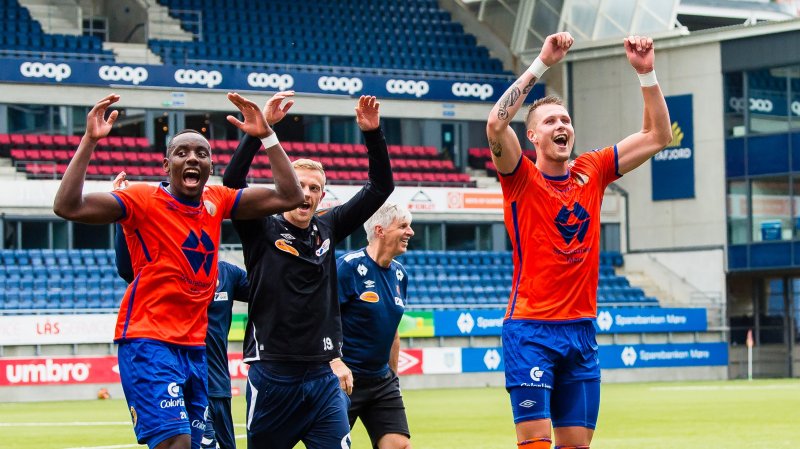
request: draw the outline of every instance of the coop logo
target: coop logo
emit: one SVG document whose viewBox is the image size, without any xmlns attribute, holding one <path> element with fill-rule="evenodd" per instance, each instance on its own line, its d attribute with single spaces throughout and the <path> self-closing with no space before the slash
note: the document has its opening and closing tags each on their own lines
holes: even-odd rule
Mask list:
<svg viewBox="0 0 800 449">
<path fill-rule="evenodd" d="M 597 324 L 600 330 L 605 331 L 609 331 L 613 324 L 613 319 L 611 314 L 607 311 L 603 311 L 598 314 L 597 319 Z"/>
<path fill-rule="evenodd" d="M 294 78 L 288 74 L 283 74 L 265 73 L 251 72 L 247 77 L 247 82 L 251 87 L 268 88 L 273 88 L 282 91 L 291 88 L 294 84 Z"/>
<path fill-rule="evenodd" d="M 773 104 L 771 100 L 767 99 L 749 98 L 749 111 L 768 113 L 773 111 Z M 731 97 L 729 100 L 729 107 L 735 111 L 740 113 L 744 111 L 745 103 L 745 99 L 741 97 Z"/>
<path fill-rule="evenodd" d="M 345 92 L 351 95 L 360 91 L 363 87 L 363 81 L 359 78 L 355 77 L 351 78 L 345 77 L 321 76 L 318 80 L 318 87 L 324 91 L 338 91 Z"/>
<path fill-rule="evenodd" d="M 61 363 L 55 362 L 51 359 L 47 359 L 42 363 L 18 364 L 10 364 L 6 366 L 6 378 L 10 384 L 31 383 L 60 382 L 66 382 L 71 380 L 82 382 L 88 379 L 90 371 L 90 365 L 83 363 Z"/>
<path fill-rule="evenodd" d="M 425 81 L 403 80 L 390 79 L 386 83 L 386 88 L 389 93 L 396 94 L 406 94 L 413 95 L 418 98 L 427 94 L 430 89 L 429 84 Z"/>
<path fill-rule="evenodd" d="M 501 361 L 501 357 L 496 349 L 488 349 L 484 356 L 483 361 L 488 370 L 496 370 L 499 366 Z"/>
<path fill-rule="evenodd" d="M 536 382 L 540 382 L 543 375 L 543 371 L 537 366 L 531 369 L 529 374 L 532 380 Z"/>
<path fill-rule="evenodd" d="M 457 97 L 475 97 L 484 100 L 492 96 L 494 92 L 494 90 L 492 86 L 488 84 L 466 83 L 453 83 L 451 89 L 452 93 Z"/>
<path fill-rule="evenodd" d="M 53 63 L 25 62 L 20 65 L 20 73 L 27 78 L 44 78 L 53 79 L 58 82 L 68 78 L 71 76 L 71 67 L 67 64 L 61 63 L 57 64 Z"/>
<path fill-rule="evenodd" d="M 637 355 L 635 350 L 633 347 L 627 346 L 622 350 L 621 357 L 622 361 L 625 366 L 633 366 L 637 359 Z"/>
<path fill-rule="evenodd" d="M 575 238 L 582 243 L 589 228 L 590 220 L 590 214 L 576 201 L 571 211 L 564 204 L 554 220 L 556 227 L 567 245 Z M 570 217 L 574 217 L 574 221 L 570 222 Z"/>
<path fill-rule="evenodd" d="M 200 85 L 212 88 L 218 85 L 222 82 L 223 78 L 222 74 L 218 71 L 214 70 L 210 71 L 202 70 L 180 69 L 174 72 L 174 80 L 179 84 L 192 85 Z"/>
<path fill-rule="evenodd" d="M 104 65 L 99 68 L 98 75 L 102 80 L 109 81 L 123 81 L 132 83 L 133 85 L 137 85 L 147 80 L 149 75 L 147 70 L 143 67 L 115 66 Z"/>
<path fill-rule="evenodd" d="M 460 313 L 457 323 L 458 328 L 462 334 L 467 334 L 471 332 L 474 326 L 474 320 L 470 312 Z"/>
</svg>

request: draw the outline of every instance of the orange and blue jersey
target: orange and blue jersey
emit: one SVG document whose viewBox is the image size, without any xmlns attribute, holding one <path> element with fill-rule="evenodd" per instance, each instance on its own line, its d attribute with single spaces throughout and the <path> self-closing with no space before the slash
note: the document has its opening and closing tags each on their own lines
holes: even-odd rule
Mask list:
<svg viewBox="0 0 800 449">
<path fill-rule="evenodd" d="M 583 154 L 571 163 L 567 175 L 560 177 L 549 177 L 540 172 L 531 160 L 523 156 L 514 171 L 500 176 L 504 200 L 504 221 L 512 243 L 514 268 L 512 285 L 505 320 L 532 320 L 546 322 L 564 322 L 595 318 L 597 313 L 596 294 L 599 276 L 600 212 L 604 191 L 608 184 L 620 177 L 616 147 L 607 147 Z"/>
<path fill-rule="evenodd" d="M 242 191 L 219 186 L 206 186 L 200 201 L 195 203 L 183 202 L 170 194 L 165 182 L 158 186 L 138 184 L 112 192 L 124 210 L 119 221 L 123 228 L 130 253 L 134 279 L 128 287 L 122 300 L 115 330 L 115 342 L 141 338 L 187 346 L 204 346 L 207 326 L 207 309 L 214 296 L 218 272 L 217 249 L 220 238 L 222 220 L 232 217 Z"/>
</svg>

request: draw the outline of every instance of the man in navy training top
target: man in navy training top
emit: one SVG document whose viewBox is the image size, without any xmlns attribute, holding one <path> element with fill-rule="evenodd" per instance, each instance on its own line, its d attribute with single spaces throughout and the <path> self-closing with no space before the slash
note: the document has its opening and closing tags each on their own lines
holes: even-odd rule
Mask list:
<svg viewBox="0 0 800 449">
<path fill-rule="evenodd" d="M 205 449 L 235 449 L 236 445 L 231 410 L 231 380 L 228 368 L 228 336 L 232 320 L 233 300 L 247 302 L 249 295 L 249 286 L 245 271 L 235 265 L 219 260 L 218 265 L 218 280 L 213 302 L 208 306 L 208 327 L 205 341 L 206 349 L 208 380 L 208 407 L 205 423 L 191 422 L 192 426 L 206 427 L 201 442 L 201 447 Z M 117 272 L 128 283 L 133 281 L 134 276 L 128 249 L 121 225 L 116 224 L 115 245 Z M 125 172 L 121 172 L 115 179 L 113 184 L 115 190 L 124 189 L 128 183 Z"/>
<path fill-rule="evenodd" d="M 369 162 L 368 181 L 350 200 L 323 213 L 315 213 L 325 193 L 325 170 L 319 162 L 300 158 L 292 163 L 305 197 L 304 203 L 294 210 L 256 220 L 232 220 L 240 237 L 251 287 L 244 347 L 244 361 L 249 363 L 247 401 L 248 447 L 262 449 L 292 449 L 301 440 L 308 449 L 347 449 L 350 445 L 350 431 L 347 414 L 353 375 L 341 361 L 342 335 L 337 290 L 335 247 L 374 214 L 390 195 L 394 187 L 386 142 L 380 127 L 379 104 L 373 96 L 361 96 L 356 107 L 356 121 L 364 136 Z M 234 153 L 222 179 L 225 186 L 245 185 L 248 170 L 261 145 L 259 140 L 245 136 Z M 267 107 L 267 123 L 276 123 L 273 112 L 287 110 Z"/>
<path fill-rule="evenodd" d="M 407 252 L 409 239 L 415 234 L 411 226 L 412 217 L 408 209 L 401 205 L 386 202 L 364 225 L 369 246 L 340 257 L 337 261 L 338 290 L 344 339 L 342 359 L 353 372 L 354 384 L 348 415 L 351 429 L 360 416 L 375 449 L 411 449 L 410 435 L 397 373 L 400 345 L 398 327 L 402 317 L 407 297 L 408 275 L 404 267 L 394 258 Z"/>
</svg>

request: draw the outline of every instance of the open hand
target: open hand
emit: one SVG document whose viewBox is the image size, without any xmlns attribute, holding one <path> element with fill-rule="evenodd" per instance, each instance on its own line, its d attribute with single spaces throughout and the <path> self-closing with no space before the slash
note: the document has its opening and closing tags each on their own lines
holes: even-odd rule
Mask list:
<svg viewBox="0 0 800 449">
<path fill-rule="evenodd" d="M 243 114 L 244 122 L 240 121 L 231 115 L 226 117 L 229 122 L 250 136 L 262 139 L 274 133 L 273 132 L 266 120 L 264 115 L 258 105 L 236 93 L 228 93 L 227 97 L 239 110 Z"/>
<path fill-rule="evenodd" d="M 288 100 L 282 108 L 281 105 L 282 101 L 288 97 L 294 96 L 295 92 L 292 90 L 288 91 L 284 91 L 274 94 L 268 101 L 265 106 L 263 112 L 268 125 L 273 126 L 284 118 L 294 103 L 294 100 Z"/>
<path fill-rule="evenodd" d="M 375 96 L 360 96 L 357 107 L 355 108 L 357 124 L 362 131 L 369 131 L 377 129 L 379 127 L 380 123 L 379 109 L 380 105 Z"/>
<path fill-rule="evenodd" d="M 106 111 L 110 105 L 120 100 L 120 96 L 116 94 L 110 94 L 98 102 L 94 106 L 87 115 L 87 119 L 85 137 L 96 142 L 109 134 L 118 116 L 119 111 L 115 110 L 110 113 L 107 119 L 105 117 Z"/>
</svg>

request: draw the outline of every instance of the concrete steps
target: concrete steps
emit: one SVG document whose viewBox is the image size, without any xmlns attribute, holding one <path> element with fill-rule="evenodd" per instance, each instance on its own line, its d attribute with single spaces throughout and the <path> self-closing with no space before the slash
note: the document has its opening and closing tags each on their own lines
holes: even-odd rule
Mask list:
<svg viewBox="0 0 800 449">
<path fill-rule="evenodd" d="M 28 9 L 33 19 L 40 23 L 44 32 L 50 34 L 55 34 L 82 35 L 82 11 L 76 0 L 19 0 L 20 5 Z"/>
<path fill-rule="evenodd" d="M 160 57 L 151 51 L 146 44 L 113 42 L 103 42 L 103 49 L 112 51 L 115 57 L 115 61 L 119 63 L 136 64 L 150 64 L 161 65 L 163 62 Z"/>
</svg>

